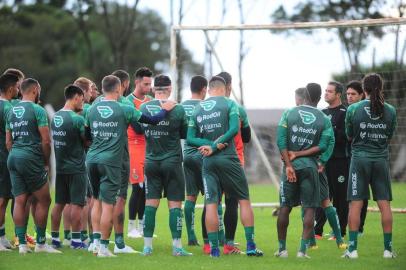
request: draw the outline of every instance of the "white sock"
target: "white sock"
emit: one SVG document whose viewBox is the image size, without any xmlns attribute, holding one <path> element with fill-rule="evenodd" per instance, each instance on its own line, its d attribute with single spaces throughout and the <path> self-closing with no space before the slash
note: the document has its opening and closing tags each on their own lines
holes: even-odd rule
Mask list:
<svg viewBox="0 0 406 270">
<path fill-rule="evenodd" d="M 152 239 L 154 238 L 150 237 L 144 237 L 144 247 L 148 247 L 152 248 Z"/>
<path fill-rule="evenodd" d="M 139 219 L 138 222 L 138 229 L 139 231 L 143 231 L 144 221 L 143 219 Z"/>
<path fill-rule="evenodd" d="M 179 238 L 175 239 L 173 239 L 173 246 L 177 248 L 182 248 L 182 246 L 181 239 Z"/>
<path fill-rule="evenodd" d="M 135 224 L 135 220 L 129 220 L 128 225 L 128 230 L 130 231 L 135 228 L 136 222 Z"/>
</svg>

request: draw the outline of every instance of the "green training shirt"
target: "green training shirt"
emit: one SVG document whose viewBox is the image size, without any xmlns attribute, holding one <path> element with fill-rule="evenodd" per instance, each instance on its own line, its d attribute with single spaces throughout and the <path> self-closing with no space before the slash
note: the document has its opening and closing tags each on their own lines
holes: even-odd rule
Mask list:
<svg viewBox="0 0 406 270">
<path fill-rule="evenodd" d="M 180 162 L 182 159 L 181 138 L 186 138 L 187 128 L 187 120 L 185 111 L 181 105 L 176 105 L 172 111 L 168 112 L 164 120 L 156 125 L 142 124 L 141 125 L 146 141 L 146 159 L 149 160 L 159 161 L 171 158 L 178 158 Z M 149 116 L 153 116 L 161 111 L 160 100 L 153 100 L 146 103 L 142 104 L 140 109 L 143 114 Z"/>
<path fill-rule="evenodd" d="M 305 105 L 301 105 L 287 110 L 284 113 L 278 125 L 277 138 L 277 143 L 279 150 L 298 151 L 306 150 L 314 146 L 319 146 L 321 152 L 326 152 L 332 136 L 334 139 L 334 132 L 332 128 L 331 122 L 327 116 L 317 108 Z M 317 167 L 317 156 L 312 157 L 299 157 L 291 162 L 296 170 L 308 167 Z"/>
<path fill-rule="evenodd" d="M 194 113 L 196 106 L 203 100 L 194 99 L 190 99 L 181 103 L 182 107 L 183 106 L 187 119 L 188 123 L 190 121 Z M 197 149 L 196 147 L 189 145 L 185 140 L 183 152 L 185 156 L 186 155 L 193 155 L 199 153 L 200 153 Z"/>
<path fill-rule="evenodd" d="M 13 143 L 11 153 L 14 157 L 28 159 L 36 159 L 40 158 L 43 163 L 43 155 L 41 141 L 41 136 L 38 128 L 48 126 L 48 118 L 45 109 L 31 101 L 21 101 L 14 106 L 10 111 L 6 127 L 6 129 L 10 131 L 12 135 Z"/>
<path fill-rule="evenodd" d="M 382 158 L 389 159 L 389 150 L 388 148 L 389 142 L 392 137 L 397 125 L 396 115 L 396 111 L 394 107 L 388 103 L 384 103 L 384 112 L 382 117 L 372 117 L 370 110 L 370 100 L 364 100 L 357 103 L 353 104 L 347 109 L 346 120 L 345 119 L 347 137 L 352 140 L 352 156 L 355 157 Z"/>
<path fill-rule="evenodd" d="M 12 107 L 11 103 L 7 100 L 3 99 L 0 99 L 0 159 L 2 163 L 3 163 L 7 162 L 8 152 L 7 148 L 6 147 L 6 124 L 8 116 L 9 113 L 12 108 Z"/>
<path fill-rule="evenodd" d="M 116 101 L 104 100 L 92 105 L 85 121 L 85 125 L 91 129 L 92 143 L 87 154 L 86 162 L 91 163 L 98 163 L 116 167 L 121 167 L 123 162 L 124 152 L 125 145 L 128 143 L 127 138 L 127 127 L 132 122 L 137 122 L 140 118 L 142 114 L 132 106 L 125 105 Z"/>
<path fill-rule="evenodd" d="M 239 111 L 237 103 L 223 96 L 217 96 L 215 97 L 211 97 L 201 102 L 196 106 L 194 114 L 189 122 L 189 126 L 187 140 L 188 144 L 198 147 L 204 145 L 210 145 L 214 151 L 214 155 L 237 155 L 234 142 L 234 136 L 239 132 Z M 228 145 L 225 149 L 218 151 L 216 147 L 217 143 L 227 143 Z"/>
<path fill-rule="evenodd" d="M 85 173 L 85 150 L 83 142 L 85 134 L 84 122 L 85 122 L 84 118 L 71 110 L 61 110 L 56 112 L 51 122 L 51 132 L 54 146 L 56 162 L 56 172 L 59 174 L 76 174 Z"/>
</svg>

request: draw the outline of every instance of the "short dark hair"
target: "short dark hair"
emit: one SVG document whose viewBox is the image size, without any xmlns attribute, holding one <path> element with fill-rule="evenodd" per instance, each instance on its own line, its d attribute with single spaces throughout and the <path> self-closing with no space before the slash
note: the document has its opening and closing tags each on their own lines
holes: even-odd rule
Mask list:
<svg viewBox="0 0 406 270">
<path fill-rule="evenodd" d="M 30 89 L 32 86 L 37 85 L 39 86 L 39 82 L 35 79 L 31 78 L 27 78 L 26 80 L 25 78 L 21 84 L 21 92 L 23 93 Z"/>
<path fill-rule="evenodd" d="M 320 100 L 322 91 L 320 85 L 316 83 L 310 83 L 306 85 L 306 87 L 307 93 L 310 100 L 308 101 L 313 102 L 317 102 Z"/>
<path fill-rule="evenodd" d="M 193 76 L 191 80 L 190 87 L 192 93 L 200 93 L 204 87 L 207 87 L 208 83 L 207 79 L 204 76 L 198 75 L 194 76 Z"/>
<path fill-rule="evenodd" d="M 218 76 L 214 76 L 210 79 L 209 84 L 209 88 L 216 88 L 220 86 L 224 86 L 224 87 L 226 86 L 226 82 L 225 81 L 222 77 Z"/>
<path fill-rule="evenodd" d="M 7 68 L 9 69 L 5 70 L 3 74 L 11 74 L 18 77 L 18 79 L 24 79 L 25 77 L 24 73 L 20 70 L 15 68 Z"/>
<path fill-rule="evenodd" d="M 335 81 L 331 81 L 327 84 L 329 85 L 333 85 L 335 88 L 335 92 L 341 94 L 343 93 L 344 89 L 343 85 L 339 82 Z"/>
<path fill-rule="evenodd" d="M 303 99 L 305 99 L 306 95 L 306 88 L 302 87 L 300 88 L 299 88 L 295 90 L 295 94 L 299 97 Z"/>
<path fill-rule="evenodd" d="M 73 99 L 75 95 L 85 96 L 84 95 L 84 93 L 82 89 L 78 86 L 71 84 L 67 86 L 66 86 L 64 90 L 64 92 L 65 100 L 69 100 Z"/>
<path fill-rule="evenodd" d="M 123 83 L 128 80 L 128 81 L 130 80 L 130 76 L 129 76 L 128 72 L 127 72 L 124 70 L 117 70 L 112 73 L 112 75 L 113 75 L 119 78 L 121 82 L 122 83 Z"/>
<path fill-rule="evenodd" d="M 216 75 L 217 76 L 222 77 L 224 80 L 226 84 L 226 86 L 231 85 L 232 79 L 232 77 L 230 73 L 223 71 Z"/>
<path fill-rule="evenodd" d="M 149 68 L 145 67 L 141 67 L 136 70 L 135 75 L 134 74 L 135 79 L 142 79 L 144 77 L 152 77 L 153 75 L 153 73 Z"/>
<path fill-rule="evenodd" d="M 17 84 L 17 83 L 19 79 L 18 77 L 12 74 L 4 74 L 0 76 L 0 92 L 2 93 L 6 93 L 7 90 L 11 87 Z"/>
<path fill-rule="evenodd" d="M 121 81 L 120 80 L 117 76 L 112 75 L 108 75 L 104 77 L 102 81 L 102 89 L 103 93 L 110 93 L 114 91 L 115 89 L 121 85 Z"/>
<path fill-rule="evenodd" d="M 358 94 L 363 94 L 363 90 L 361 81 L 353 80 L 351 81 L 346 85 L 346 89 L 348 90 L 350 88 L 354 89 Z"/>
<path fill-rule="evenodd" d="M 171 80 L 168 76 L 161 74 L 159 75 L 157 75 L 154 80 L 154 87 L 157 88 L 163 88 L 171 86 Z"/>
</svg>

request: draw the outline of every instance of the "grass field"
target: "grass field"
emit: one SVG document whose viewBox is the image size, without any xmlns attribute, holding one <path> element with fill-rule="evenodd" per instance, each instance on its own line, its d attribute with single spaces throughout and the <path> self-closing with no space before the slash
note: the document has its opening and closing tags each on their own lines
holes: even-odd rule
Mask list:
<svg viewBox="0 0 406 270">
<path fill-rule="evenodd" d="M 0 252 L 0 270 L 7 269 L 13 270 L 26 269 L 55 269 L 59 270 L 68 269 L 95 269 L 99 270 L 108 269 L 221 269 L 299 269 L 303 270 L 310 269 L 349 269 L 353 270 L 358 269 L 406 269 L 406 214 L 394 214 L 393 244 L 398 257 L 393 260 L 386 260 L 382 259 L 383 247 L 383 237 L 381 232 L 380 217 L 379 213 L 368 213 L 363 237 L 359 238 L 358 248 L 360 259 L 351 261 L 340 258 L 343 252 L 336 247 L 335 242 L 324 240 L 318 241 L 319 250 L 309 251 L 310 260 L 300 260 L 295 257 L 299 244 L 301 230 L 300 212 L 298 208 L 292 211 L 288 233 L 287 247 L 290 255 L 289 259 L 277 259 L 272 255 L 277 248 L 276 217 L 272 217 L 273 208 L 255 209 L 255 225 L 257 246 L 264 251 L 265 256 L 261 258 L 251 258 L 244 256 L 223 256 L 218 259 L 213 259 L 207 256 L 203 255 L 200 247 L 186 248 L 195 256 L 179 258 L 171 256 L 171 245 L 170 232 L 168 226 L 168 210 L 164 200 L 157 214 L 157 224 L 155 233 L 159 236 L 154 241 L 154 254 L 149 257 L 143 257 L 138 254 L 128 255 L 120 255 L 116 258 L 106 259 L 97 258 L 86 251 L 75 251 L 68 248 L 62 248 L 63 254 L 28 254 L 21 257 L 16 250 L 10 253 Z M 278 198 L 276 190 L 271 185 L 252 185 L 251 190 L 252 202 L 276 202 Z M 393 184 L 394 201 L 392 206 L 406 208 L 406 184 Z M 126 243 L 138 250 L 142 250 L 143 239 L 130 240 L 126 238 Z M 245 246 L 243 228 L 240 224 L 237 230 L 236 241 Z M 6 229 L 8 237 L 12 234 L 13 226 L 8 209 L 7 214 Z M 29 233 L 33 234 L 32 218 L 30 218 Z M 183 235 L 183 243 L 186 244 L 186 232 L 184 228 Z M 197 222 L 197 232 L 200 236 L 200 222 Z M 324 231 L 331 231 L 327 223 Z M 197 210 L 197 217 L 201 216 L 201 210 Z"/>
</svg>

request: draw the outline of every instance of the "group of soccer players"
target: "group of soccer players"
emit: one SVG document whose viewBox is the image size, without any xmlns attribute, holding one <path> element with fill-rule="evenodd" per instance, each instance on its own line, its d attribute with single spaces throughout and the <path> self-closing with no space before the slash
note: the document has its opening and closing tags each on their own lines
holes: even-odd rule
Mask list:
<svg viewBox="0 0 406 270">
<path fill-rule="evenodd" d="M 343 258 L 358 259 L 357 242 L 358 235 L 362 235 L 366 212 L 366 203 L 370 197 L 369 186 L 372 190 L 373 198 L 377 203 L 381 213 L 384 243 L 383 258 L 395 258 L 392 248 L 392 215 L 390 204 L 392 197 L 389 168 L 389 143 L 396 128 L 396 113 L 395 108 L 384 101 L 383 92 L 383 81 L 380 75 L 373 73 L 365 76 L 361 82 L 351 81 L 347 86 L 347 100 L 350 105 L 348 109 L 340 103 L 344 88 L 340 83 L 332 81 L 328 85 L 325 92 L 325 100 L 330 106 L 322 112 L 316 108 L 322 93 L 320 84 L 310 83 L 304 88 L 296 89 L 296 107 L 285 111 L 278 126 L 277 144 L 280 150 L 284 165 L 281 181 L 280 196 L 280 208 L 277 224 L 279 247 L 274 256 L 287 258 L 286 238 L 290 212 L 293 206 L 302 205 L 303 233 L 297 258 L 308 258 L 307 248 L 317 249 L 316 238 L 322 238 L 322 229 L 326 216 L 333 230 L 333 238 L 340 249 L 346 249 Z M 346 233 L 348 219 L 349 239 L 348 245 L 344 243 L 343 238 Z M 314 227 L 315 215 L 318 222 Z"/>
<path fill-rule="evenodd" d="M 246 238 L 246 256 L 262 256 L 263 252 L 257 248 L 254 239 L 254 218 L 244 166 L 243 144 L 250 141 L 251 133 L 246 111 L 230 98 L 232 78 L 228 72 L 222 72 L 208 80 L 201 76 L 193 76 L 190 85 L 192 98 L 179 104 L 169 100 L 172 88 L 170 77 L 163 75 L 154 76 L 150 69 L 144 67 L 136 70 L 134 91 L 128 94 L 130 77 L 126 71 L 118 70 L 104 77 L 101 83 L 103 94 L 97 97 L 97 89 L 91 80 L 81 77 L 64 89 L 65 105 L 53 117 L 49 123 L 46 111 L 39 105 L 41 86 L 35 79 L 27 78 L 18 69 L 7 69 L 0 78 L 0 152 L 1 156 L 0 203 L 0 250 L 9 251 L 13 246 L 5 236 L 5 211 L 9 199 L 13 198 L 12 212 L 21 255 L 33 251 L 27 243 L 27 228 L 30 205 L 36 228 L 35 252 L 60 253 L 61 241 L 59 235 L 60 224 L 63 215 L 66 242 L 72 249 L 86 249 L 100 257 L 113 257 L 120 253 L 137 253 L 124 240 L 124 216 L 128 185 L 133 185 L 129 205 L 128 237 L 144 237 L 143 256 L 152 255 L 156 213 L 162 197 L 168 199 L 169 223 L 172 239 L 172 253 L 175 257 L 192 255 L 183 248 L 181 240 L 184 215 L 189 246 L 199 245 L 195 231 L 195 204 L 199 193 L 203 194 L 205 203 L 202 216 L 203 252 L 213 257 L 220 257 L 220 245 L 224 254 L 243 254 L 234 241 L 238 217 L 238 206 Z M 287 257 L 286 238 L 290 212 L 293 206 L 302 205 L 303 233 L 298 257 L 308 259 L 307 248 L 317 248 L 314 221 L 316 209 L 320 207 L 331 225 L 338 248 L 347 249 L 344 239 L 349 201 L 349 245 L 344 257 L 356 258 L 361 211 L 365 200 L 369 199 L 369 183 L 381 211 L 385 242 L 384 257 L 393 257 L 391 246 L 392 217 L 390 208 L 391 192 L 388 159 L 388 144 L 396 125 L 396 113 L 392 106 L 385 103 L 382 95 L 383 81 L 378 74 L 369 74 L 361 83 L 348 84 L 347 95 L 354 104 L 347 109 L 338 102 L 343 91 L 342 86 L 335 82 L 329 83 L 325 98 L 331 108 L 324 113 L 316 108 L 321 96 L 321 85 L 312 83 L 296 91 L 296 107 L 286 111 L 279 124 L 277 142 L 284 164 L 280 193 L 280 209 L 277 223 L 279 250 L 274 254 L 278 257 Z M 56 169 L 55 204 L 51 214 L 51 246 L 46 243 L 47 219 L 51 200 L 48 182 L 51 143 L 55 151 Z M 333 172 L 339 162 L 329 158 L 349 159 L 346 135 L 351 143 L 352 151 L 349 171 L 345 161 L 338 176 Z M 107 248 L 113 227 L 115 243 L 113 253 Z M 367 98 L 358 102 L 351 90 Z M 226 205 L 224 216 L 222 206 L 223 198 Z"/>
</svg>

